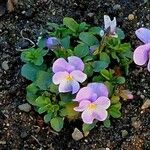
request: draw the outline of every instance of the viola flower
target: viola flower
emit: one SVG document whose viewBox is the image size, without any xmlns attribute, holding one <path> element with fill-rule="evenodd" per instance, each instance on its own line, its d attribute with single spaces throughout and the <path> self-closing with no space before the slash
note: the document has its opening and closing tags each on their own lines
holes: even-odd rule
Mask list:
<svg viewBox="0 0 150 150">
<path fill-rule="evenodd" d="M 68 92 L 72 92 L 72 94 L 75 94 L 80 88 L 80 87 L 79 83 L 83 83 L 86 80 L 87 76 L 84 72 L 83 74 L 84 66 L 84 64 L 82 60 L 79 58 L 75 56 L 70 56 L 72 57 L 68 57 L 68 61 L 67 62 L 64 58 L 60 58 L 55 61 L 53 65 L 52 69 L 54 73 L 52 80 L 54 84 L 59 85 L 59 92 L 65 93 Z"/>
<path fill-rule="evenodd" d="M 101 36 L 104 36 L 105 32 L 109 35 L 113 37 L 117 37 L 118 35 L 116 33 L 116 28 L 117 24 L 116 21 L 116 17 L 113 17 L 115 18 L 111 21 L 110 17 L 108 15 L 104 15 L 104 30 L 101 30 L 100 33 Z"/>
<path fill-rule="evenodd" d="M 80 89 L 76 96 L 75 101 L 77 101 L 79 102 L 79 106 L 74 108 L 75 111 L 82 112 L 81 118 L 82 117 L 84 123 L 88 124 L 92 124 L 94 120 L 95 119 L 100 121 L 104 121 L 107 118 L 108 114 L 107 110 L 106 110 L 110 105 L 110 101 L 108 97 L 108 90 L 106 86 L 104 84 L 100 83 L 90 83 L 92 84 L 88 84 L 88 86 Z"/>
<path fill-rule="evenodd" d="M 150 71 L 150 30 L 146 28 L 141 28 L 135 31 L 136 35 L 144 44 L 136 48 L 133 55 L 133 59 L 136 64 L 141 66 L 145 64 L 147 63 L 145 62 L 148 62 L 147 69 L 148 67 L 148 71 Z"/>
<path fill-rule="evenodd" d="M 49 49 L 53 50 L 59 46 L 60 44 L 59 40 L 55 37 L 49 37 L 46 41 L 46 47 Z"/>
</svg>

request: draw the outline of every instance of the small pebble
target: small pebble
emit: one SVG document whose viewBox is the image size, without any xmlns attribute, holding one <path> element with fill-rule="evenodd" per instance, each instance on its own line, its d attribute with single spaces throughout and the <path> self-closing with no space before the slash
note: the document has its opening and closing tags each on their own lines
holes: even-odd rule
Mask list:
<svg viewBox="0 0 150 150">
<path fill-rule="evenodd" d="M 142 110 L 146 109 L 150 107 L 150 99 L 147 99 L 144 103 L 141 108 Z"/>
<path fill-rule="evenodd" d="M 0 17 L 4 15 L 6 11 L 6 7 L 3 5 L 1 5 L 0 8 Z"/>
<path fill-rule="evenodd" d="M 116 10 L 120 10 L 121 9 L 121 5 L 117 4 L 113 6 L 113 9 Z"/>
<path fill-rule="evenodd" d="M 136 122 L 132 122 L 132 126 L 137 129 L 140 128 L 141 124 L 141 121 L 134 121 Z"/>
<path fill-rule="evenodd" d="M 0 141 L 1 146 L 2 145 L 5 145 L 6 143 L 6 141 Z"/>
<path fill-rule="evenodd" d="M 29 112 L 31 109 L 31 105 L 30 105 L 27 103 L 23 104 L 22 104 L 17 107 L 22 111 L 27 112 Z"/>
<path fill-rule="evenodd" d="M 121 133 L 122 131 L 122 136 L 123 138 L 127 136 L 128 135 L 128 131 L 126 130 L 122 130 Z"/>
<path fill-rule="evenodd" d="M 83 138 L 83 134 L 79 129 L 75 128 L 73 133 L 72 134 L 72 138 L 76 141 L 77 141 Z"/>
<path fill-rule="evenodd" d="M 26 131 L 21 132 L 21 136 L 20 134 L 21 138 L 26 138 L 28 135 Z"/>
<path fill-rule="evenodd" d="M 129 14 L 128 16 L 128 20 L 131 20 L 129 21 L 134 20 L 134 15 L 133 14 Z"/>
<path fill-rule="evenodd" d="M 93 17 L 94 15 L 94 13 L 89 13 L 87 14 L 89 17 Z"/>
<path fill-rule="evenodd" d="M 8 62 L 9 61 L 4 61 L 2 64 L 2 68 L 6 71 L 9 69 Z"/>
</svg>

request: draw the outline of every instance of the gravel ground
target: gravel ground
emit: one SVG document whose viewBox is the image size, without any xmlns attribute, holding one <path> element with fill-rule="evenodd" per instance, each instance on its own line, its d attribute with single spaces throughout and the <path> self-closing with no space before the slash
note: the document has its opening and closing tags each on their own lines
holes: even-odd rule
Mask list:
<svg viewBox="0 0 150 150">
<path fill-rule="evenodd" d="M 150 5 L 141 0 L 93 0 L 95 1 L 87 0 L 33 0 L 19 1 L 13 13 L 9 14 L 7 12 L 5 1 L 0 0 L 0 61 L 1 64 L 0 69 L 0 150 L 33 150 L 31 149 L 39 150 L 78 150 L 76 149 L 85 150 L 150 150 L 150 111 L 149 106 L 150 100 L 150 82 L 149 77 L 150 73 L 145 69 L 132 65 L 130 73 L 128 77 L 127 86 L 134 94 L 134 100 L 123 103 L 122 113 L 123 115 L 120 119 L 112 120 L 112 125 L 109 129 L 105 128 L 100 122 L 95 129 L 91 131 L 88 137 L 84 138 L 79 141 L 74 141 L 71 136 L 74 129 L 81 122 L 71 123 L 67 123 L 64 129 L 58 134 L 52 131 L 50 127 L 43 123 L 43 119 L 29 105 L 25 105 L 29 111 L 25 112 L 20 110 L 18 106 L 26 103 L 25 96 L 25 88 L 28 82 L 20 76 L 20 69 L 22 65 L 20 58 L 20 52 L 18 51 L 19 47 L 24 48 L 29 47 L 30 43 L 21 37 L 21 31 L 23 31 L 23 36 L 29 38 L 33 41 L 35 41 L 46 25 L 46 22 L 62 22 L 63 16 L 70 16 L 79 21 L 85 21 L 89 23 L 98 25 L 103 23 L 103 15 L 106 14 L 117 17 L 118 25 L 123 28 L 127 35 L 126 40 L 131 42 L 134 48 L 141 43 L 135 37 L 134 32 L 138 27 L 145 26 L 150 27 Z M 147 103 L 145 105 L 146 109 L 142 107 L 146 100 Z"/>
</svg>

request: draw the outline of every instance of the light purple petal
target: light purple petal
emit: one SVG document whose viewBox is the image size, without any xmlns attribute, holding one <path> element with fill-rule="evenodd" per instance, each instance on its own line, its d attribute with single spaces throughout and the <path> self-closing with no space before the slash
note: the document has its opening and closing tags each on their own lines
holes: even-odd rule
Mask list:
<svg viewBox="0 0 150 150">
<path fill-rule="evenodd" d="M 108 15 L 104 15 L 104 25 L 106 31 L 110 26 L 111 24 L 111 20 L 109 16 Z"/>
<path fill-rule="evenodd" d="M 92 88 L 93 92 L 97 94 L 97 97 L 106 96 L 107 98 L 109 93 L 107 88 L 104 84 L 100 83 L 91 83 L 87 85 L 89 86 L 88 87 Z"/>
<path fill-rule="evenodd" d="M 116 31 L 117 22 L 116 24 L 116 18 L 114 16 L 114 18 L 111 22 L 110 29 L 110 31 L 113 35 Z"/>
<path fill-rule="evenodd" d="M 75 101 L 78 101 L 79 102 L 83 100 L 87 100 L 91 101 L 93 94 L 93 92 L 91 88 L 87 87 L 84 87 L 80 89 L 76 96 Z"/>
<path fill-rule="evenodd" d="M 59 88 L 59 92 L 64 93 L 73 91 L 72 90 L 72 82 L 70 81 L 64 81 L 60 83 Z"/>
<path fill-rule="evenodd" d="M 146 28 L 141 28 L 137 30 L 135 31 L 137 32 L 135 32 L 137 36 L 142 42 L 146 43 L 150 43 L 150 30 Z"/>
<path fill-rule="evenodd" d="M 108 115 L 108 112 L 104 109 L 96 109 L 93 113 L 93 117 L 98 120 L 101 121 L 107 120 L 106 119 Z"/>
<path fill-rule="evenodd" d="M 144 45 L 142 45 L 136 48 L 134 52 L 133 57 L 134 62 L 138 65 L 144 65 L 147 61 L 149 56 L 148 52 L 149 54 L 150 48 L 150 43 Z"/>
<path fill-rule="evenodd" d="M 88 124 L 92 124 L 94 119 L 94 118 L 92 114 L 93 112 L 87 109 L 88 110 L 83 111 L 82 116 L 81 114 L 81 118 L 82 118 L 84 123 Z"/>
<path fill-rule="evenodd" d="M 53 75 L 52 79 L 53 83 L 57 85 L 58 84 L 59 84 L 64 81 L 69 74 L 69 73 L 65 71 L 66 72 L 57 72 Z"/>
<path fill-rule="evenodd" d="M 78 57 L 74 56 L 70 56 L 72 57 L 68 57 L 68 61 L 70 65 L 74 66 L 74 70 L 78 70 L 83 71 L 84 69 L 84 64 L 82 60 Z"/>
<path fill-rule="evenodd" d="M 71 82 L 72 90 L 72 94 L 73 94 L 77 93 L 80 88 L 80 86 L 78 82 L 74 80 Z"/>
<path fill-rule="evenodd" d="M 150 72 L 150 61 L 149 59 L 147 66 L 148 71 Z"/>
<path fill-rule="evenodd" d="M 81 112 L 84 111 L 91 102 L 87 100 L 84 100 L 80 102 L 78 107 L 75 107 L 74 110 L 77 111 Z"/>
<path fill-rule="evenodd" d="M 58 72 L 62 71 L 60 72 L 67 71 L 67 69 L 69 66 L 68 62 L 63 58 L 60 58 L 56 60 L 53 65 L 52 69 L 54 73 Z"/>
<path fill-rule="evenodd" d="M 77 70 L 76 70 L 74 71 L 73 71 L 70 73 L 76 81 L 80 82 L 81 83 L 85 81 L 87 77 L 87 75 L 81 71 Z"/>
<path fill-rule="evenodd" d="M 101 97 L 100 97 L 93 103 L 96 104 L 98 108 L 106 109 L 110 106 L 110 102 L 109 98 L 103 96 Z"/>
</svg>

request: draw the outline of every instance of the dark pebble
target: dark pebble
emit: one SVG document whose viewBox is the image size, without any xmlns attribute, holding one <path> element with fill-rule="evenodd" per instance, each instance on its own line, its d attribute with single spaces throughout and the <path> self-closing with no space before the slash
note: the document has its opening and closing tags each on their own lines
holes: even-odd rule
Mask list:
<svg viewBox="0 0 150 150">
<path fill-rule="evenodd" d="M 20 49 L 25 49 L 29 47 L 29 41 L 21 39 L 20 39 L 18 43 L 18 47 L 22 48 Z"/>
<path fill-rule="evenodd" d="M 28 135 L 26 131 L 21 132 L 21 136 L 20 134 L 21 138 L 26 138 Z"/>
<path fill-rule="evenodd" d="M 6 12 L 6 7 L 3 5 L 1 5 L 0 8 L 0 17 L 4 15 Z"/>
</svg>

